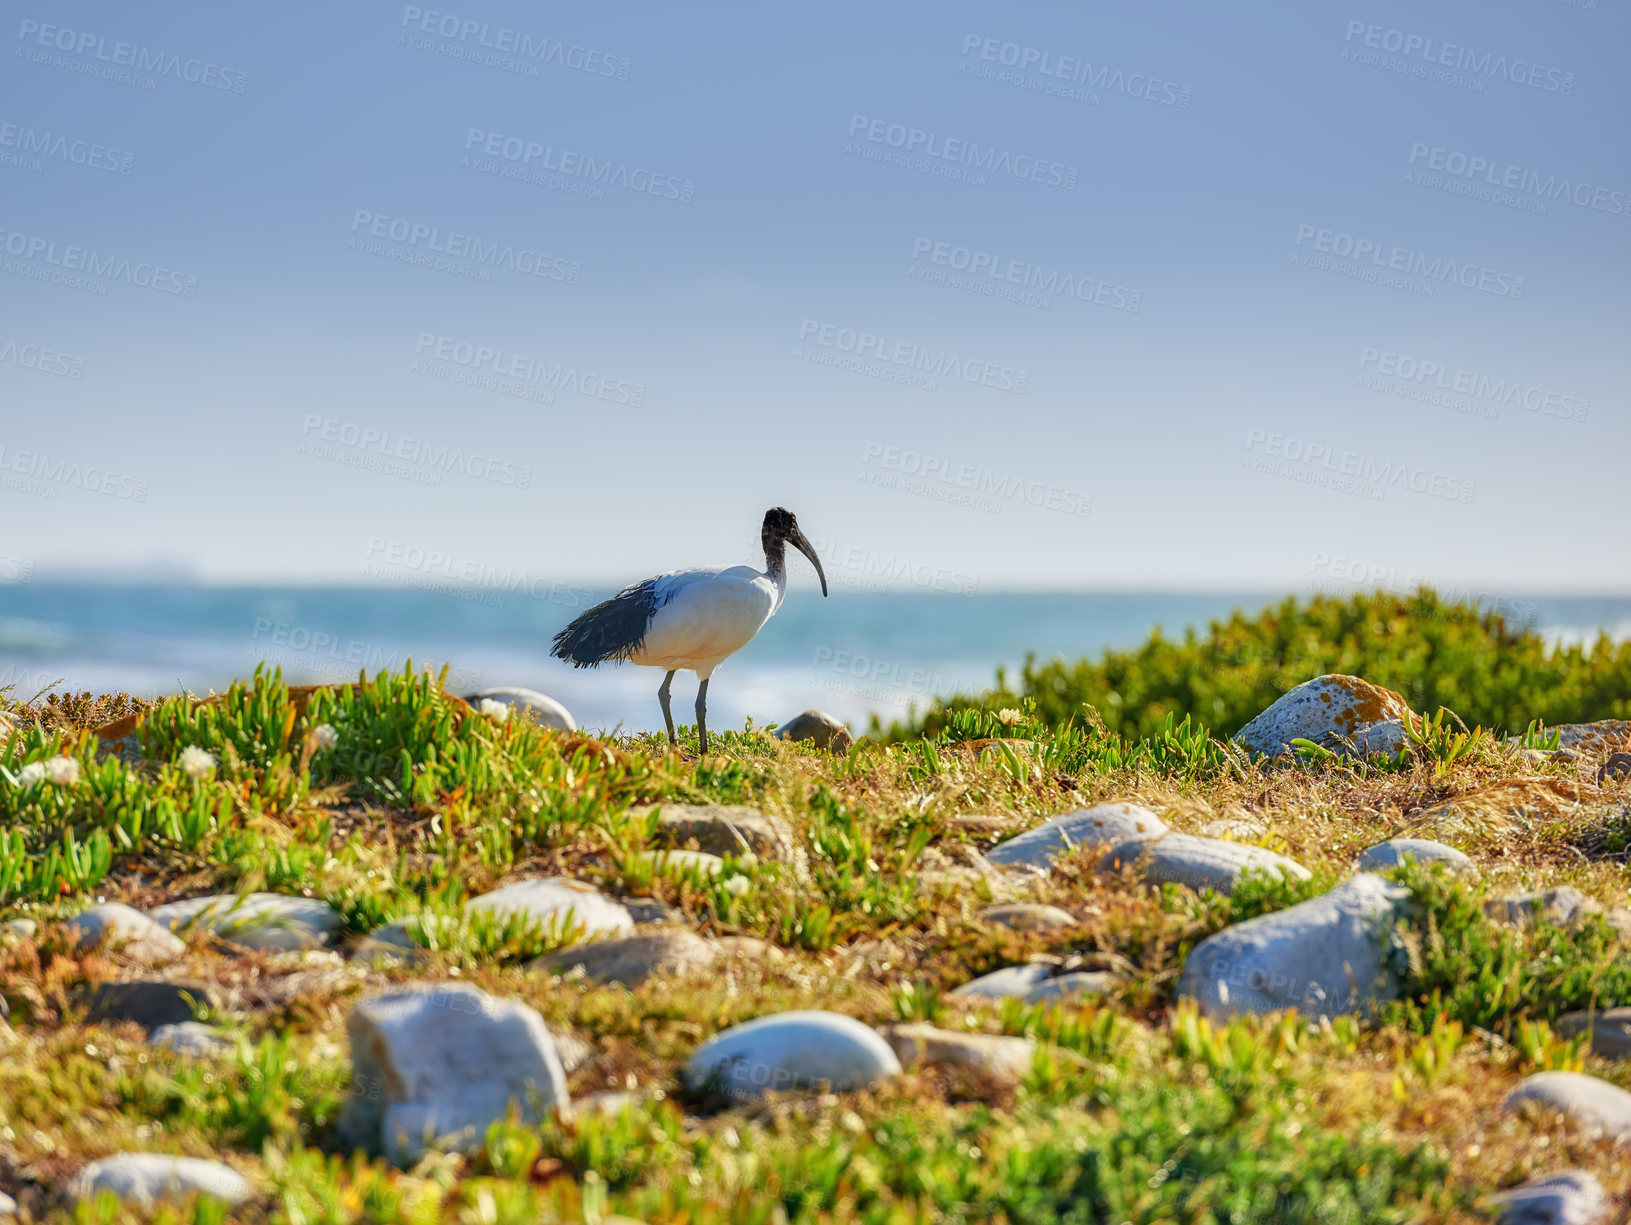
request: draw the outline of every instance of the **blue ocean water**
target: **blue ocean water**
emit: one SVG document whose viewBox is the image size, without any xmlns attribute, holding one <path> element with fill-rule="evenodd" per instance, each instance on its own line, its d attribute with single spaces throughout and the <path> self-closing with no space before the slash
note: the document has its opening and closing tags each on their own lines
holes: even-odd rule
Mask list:
<svg viewBox="0 0 1631 1225">
<path fill-rule="evenodd" d="M 585 728 L 653 729 L 662 725 L 655 693 L 662 672 L 625 664 L 578 671 L 548 657 L 551 634 L 607 592 L 557 584 L 405 590 L 386 587 L 243 587 L 63 584 L 33 581 L 0 584 L 0 685 L 25 698 L 48 687 L 157 693 L 219 689 L 263 661 L 281 666 L 290 682 L 339 681 L 407 663 L 451 666 L 447 686 L 458 694 L 493 685 L 526 685 L 563 700 Z M 1156 625 L 1172 636 L 1240 608 L 1253 613 L 1286 593 L 887 593 L 834 588 L 831 599 L 796 584 L 784 605 L 754 641 L 720 667 L 710 686 L 710 726 L 739 728 L 749 715 L 762 726 L 815 706 L 863 727 L 870 713 L 896 717 L 940 694 L 989 687 L 999 664 L 1016 671 L 1028 652 L 1071 659 L 1140 643 Z M 1541 598 L 1503 601 L 1501 610 L 1562 640 L 1592 638 L 1600 627 L 1620 638 L 1631 636 L 1631 598 Z M 683 673 L 675 682 L 675 714 L 689 722 L 695 678 Z"/>
</svg>

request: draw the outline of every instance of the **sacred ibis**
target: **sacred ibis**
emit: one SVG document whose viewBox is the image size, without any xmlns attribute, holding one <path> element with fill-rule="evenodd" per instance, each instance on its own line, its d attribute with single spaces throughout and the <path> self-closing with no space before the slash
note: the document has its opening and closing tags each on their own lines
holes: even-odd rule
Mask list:
<svg viewBox="0 0 1631 1225">
<path fill-rule="evenodd" d="M 709 678 L 722 661 L 749 642 L 780 606 L 787 592 L 786 543 L 800 550 L 815 566 L 825 598 L 828 589 L 820 560 L 790 511 L 777 506 L 766 512 L 760 535 L 767 565 L 763 573 L 749 566 L 678 569 L 632 585 L 584 612 L 554 636 L 552 654 L 579 667 L 591 667 L 607 661 L 626 661 L 667 670 L 658 693 L 671 745 L 678 747 L 670 706 L 670 685 L 677 670 L 694 670 L 700 681 L 695 708 L 701 752 L 707 753 L 705 709 Z"/>
</svg>

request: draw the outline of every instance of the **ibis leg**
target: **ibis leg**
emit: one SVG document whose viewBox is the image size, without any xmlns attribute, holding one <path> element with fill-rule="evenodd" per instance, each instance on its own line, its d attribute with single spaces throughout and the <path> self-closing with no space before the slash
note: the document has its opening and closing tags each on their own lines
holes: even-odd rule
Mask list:
<svg viewBox="0 0 1631 1225">
<path fill-rule="evenodd" d="M 671 683 L 676 673 L 672 670 L 667 672 L 665 679 L 659 689 L 658 694 L 670 742 L 672 747 L 677 747 L 677 739 L 670 707 L 670 689 Z"/>
<path fill-rule="evenodd" d="M 708 679 L 704 678 L 700 683 L 695 710 L 697 721 L 701 755 L 707 755 L 707 734 L 705 724 L 705 710 Z"/>
</svg>

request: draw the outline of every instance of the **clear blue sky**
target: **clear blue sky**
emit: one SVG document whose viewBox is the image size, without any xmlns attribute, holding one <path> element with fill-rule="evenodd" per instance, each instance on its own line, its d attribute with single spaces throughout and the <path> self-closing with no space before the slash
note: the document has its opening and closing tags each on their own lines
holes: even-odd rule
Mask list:
<svg viewBox="0 0 1631 1225">
<path fill-rule="evenodd" d="M 9 553 L 39 568 L 180 565 L 211 581 L 363 581 L 370 563 L 514 568 L 552 578 L 618 583 L 679 565 L 752 559 L 763 509 L 788 505 L 830 557 L 868 553 L 918 587 L 938 571 L 993 588 L 1293 588 L 1340 567 L 1499 591 L 1625 591 L 1631 242 L 1631 4 L 1495 0 L 1483 5 L 1177 4 L 708 6 L 562 4 L 10 6 L 0 87 L 0 502 Z"/>
</svg>

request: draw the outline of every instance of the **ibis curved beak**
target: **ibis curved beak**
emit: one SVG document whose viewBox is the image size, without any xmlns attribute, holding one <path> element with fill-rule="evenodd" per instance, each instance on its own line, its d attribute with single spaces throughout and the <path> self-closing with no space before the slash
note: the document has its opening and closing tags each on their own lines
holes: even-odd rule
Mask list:
<svg viewBox="0 0 1631 1225">
<path fill-rule="evenodd" d="M 814 548 L 800 530 L 795 527 L 788 538 L 793 545 L 811 561 L 820 579 L 823 596 L 827 597 L 827 582 L 820 561 Z"/>
</svg>

